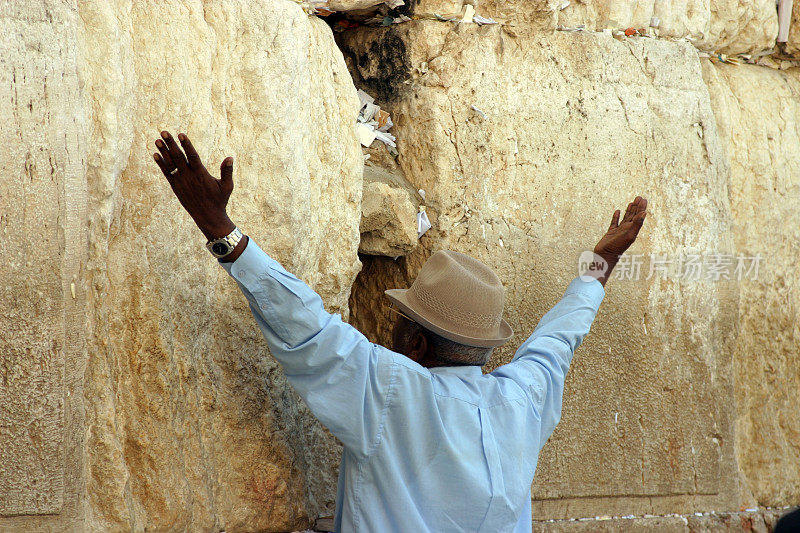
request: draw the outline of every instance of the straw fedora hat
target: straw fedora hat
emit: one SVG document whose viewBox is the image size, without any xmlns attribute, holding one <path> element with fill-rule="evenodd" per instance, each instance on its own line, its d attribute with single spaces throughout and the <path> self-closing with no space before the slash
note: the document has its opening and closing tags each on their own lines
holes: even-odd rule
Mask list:
<svg viewBox="0 0 800 533">
<path fill-rule="evenodd" d="M 465 345 L 481 347 L 496 347 L 508 341 L 513 334 L 511 327 L 502 317 L 504 302 L 504 289 L 497 275 L 485 264 L 467 255 L 455 251 L 444 250 L 435 252 L 424 264 L 412 286 L 408 289 L 386 289 L 385 294 L 398 309 L 425 328 L 445 338 Z"/>
</svg>

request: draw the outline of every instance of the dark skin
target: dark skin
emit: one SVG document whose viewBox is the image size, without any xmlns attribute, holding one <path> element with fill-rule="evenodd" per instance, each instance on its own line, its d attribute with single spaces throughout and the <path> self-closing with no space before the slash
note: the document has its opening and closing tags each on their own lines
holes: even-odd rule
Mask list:
<svg viewBox="0 0 800 533">
<path fill-rule="evenodd" d="M 167 131 L 161 131 L 161 139 L 154 141 L 159 152 L 154 154 L 154 158 L 179 201 L 208 240 L 224 237 L 234 230 L 235 225 L 228 216 L 226 208 L 233 189 L 233 157 L 226 157 L 220 165 L 220 179 L 213 177 L 206 169 L 188 137 L 180 132 L 177 143 Z M 604 287 L 620 257 L 635 241 L 646 217 L 647 200 L 638 195 L 628 206 L 621 222 L 619 209 L 614 212 L 610 226 L 594 249 L 594 253 L 602 257 L 608 265 L 604 274 L 597 279 Z M 392 337 L 393 350 L 403 354 L 427 368 L 447 365 L 434 356 L 431 343 L 424 331 L 406 336 L 410 323 L 405 317 L 398 316 L 393 328 Z M 222 259 L 223 262 L 234 262 L 247 246 L 248 240 L 246 235 L 231 253 Z"/>
<path fill-rule="evenodd" d="M 423 332 L 416 332 L 416 334 L 408 335 L 409 328 L 411 327 L 411 322 L 404 317 L 398 315 L 395 320 L 392 332 L 392 350 L 408 357 L 426 368 L 441 366 L 453 366 L 453 365 L 437 360 L 433 352 L 428 336 Z"/>
<path fill-rule="evenodd" d="M 154 159 L 162 171 L 179 201 L 208 240 L 226 237 L 236 226 L 227 215 L 226 206 L 233 190 L 233 157 L 228 157 L 223 160 L 220 167 L 221 179 L 214 178 L 206 169 L 188 137 L 182 133 L 178 135 L 180 146 L 167 131 L 161 131 L 161 138 L 154 142 L 160 153 L 154 153 Z M 233 262 L 238 258 L 247 246 L 248 240 L 245 236 L 228 256 L 222 259 L 223 262 Z M 175 168 L 178 172 L 172 173 Z"/>
</svg>

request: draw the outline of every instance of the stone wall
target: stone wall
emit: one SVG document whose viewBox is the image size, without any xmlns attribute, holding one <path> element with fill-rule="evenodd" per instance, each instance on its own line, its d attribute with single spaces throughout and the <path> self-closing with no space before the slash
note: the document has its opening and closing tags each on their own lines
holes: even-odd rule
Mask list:
<svg viewBox="0 0 800 533">
<path fill-rule="evenodd" d="M 82 396 L 86 346 L 86 220 L 87 190 L 85 176 L 87 137 L 85 131 L 86 118 L 79 110 L 82 105 L 81 83 L 77 73 L 77 18 L 75 10 L 56 3 L 5 3 L 0 9 L 0 85 L 0 118 L 2 135 L 0 205 L 0 252 L 4 258 L 4 271 L 0 288 L 0 440 L 0 515 L 58 515 L 56 522 L 68 528 L 80 520 L 84 419 Z M 0 529 L 9 523 L 0 518 Z"/>
<path fill-rule="evenodd" d="M 452 0 L 414 0 L 403 10 L 416 19 L 386 28 L 361 27 L 337 34 L 293 0 L 237 1 L 40 0 L 0 6 L 2 165 L 0 250 L 7 259 L 0 318 L 0 480 L 0 530 L 91 530 L 292 531 L 332 513 L 340 448 L 285 382 L 235 285 L 203 248 L 203 240 L 151 160 L 158 131 L 187 132 L 214 175 L 227 154 L 235 158 L 231 217 L 261 246 L 320 292 L 329 310 L 343 314 L 376 342 L 387 342 L 391 321 L 382 290 L 410 285 L 427 256 L 443 247 L 466 252 L 492 265 L 507 287 L 507 317 L 517 336 L 490 361 L 490 369 L 506 361 L 577 272 L 577 257 L 598 240 L 612 212 L 640 193 L 651 199 L 646 229 L 628 256 L 641 258 L 640 280 L 615 279 L 569 374 L 562 421 L 543 452 L 534 484 L 534 517 L 540 530 L 588 531 L 598 524 L 620 529 L 743 531 L 769 529 L 776 515 L 737 515 L 742 507 L 800 505 L 800 349 L 800 278 L 793 267 L 800 243 L 800 70 L 711 63 L 697 51 L 758 52 L 773 46 L 778 22 L 770 1 L 651 2 L 535 1 L 479 3 L 478 14 L 496 17 L 500 25 L 455 24 L 434 20 L 434 14 L 461 13 L 465 6 Z M 673 270 L 648 274 L 655 253 L 671 258 L 718 252 L 763 257 L 758 280 L 681 280 Z M 367 179 L 354 126 L 358 110 L 356 87 L 369 91 L 392 116 L 399 154 L 395 160 L 377 142 L 368 152 L 389 174 L 371 168 Z M 660 38 L 614 39 L 603 27 L 650 26 L 655 16 Z M 412 216 L 422 198 L 433 226 L 415 245 Z M 665 516 L 591 524 L 571 518 L 606 516 Z M 339 2 L 341 10 L 373 2 Z M 555 31 L 582 23 L 588 31 Z"/>
<path fill-rule="evenodd" d="M 737 460 L 747 489 L 758 503 L 764 505 L 785 505 L 800 503 L 800 418 L 789 414 L 800 409 L 800 370 L 798 348 L 800 337 L 800 278 L 797 271 L 797 259 L 800 255 L 800 217 L 795 206 L 800 193 L 800 70 L 794 69 L 784 72 L 750 66 L 711 65 L 706 62 L 702 71 L 711 95 L 719 131 L 730 165 L 730 197 L 736 249 L 748 255 L 764 257 L 759 280 L 740 284 L 737 324 L 740 328 L 734 353 L 735 378 Z"/>
<path fill-rule="evenodd" d="M 0 489 L 0 530 L 67 525 L 74 516 L 77 530 L 292 530 L 333 508 L 339 447 L 289 388 L 268 350 L 236 285 L 206 252 L 202 235 L 181 208 L 151 158 L 159 130 L 187 131 L 214 175 L 223 156 L 235 157 L 231 217 L 265 249 L 318 290 L 331 310 L 347 315 L 350 287 L 360 267 L 358 256 L 362 161 L 353 126 L 359 107 L 355 89 L 327 26 L 290 1 L 205 4 L 198 2 L 114 2 L 83 0 L 75 4 L 46 1 L 2 7 L 3 69 L 3 131 L 2 247 L 12 269 L 3 286 L 3 327 L 14 334 L 2 339 L 3 360 L 2 417 L 0 474 L 14 482 Z"/>
<path fill-rule="evenodd" d="M 733 246 L 727 165 L 695 48 L 689 44 L 646 40 L 620 42 L 605 34 L 583 33 L 511 38 L 498 26 L 449 25 L 431 21 L 405 23 L 395 33 L 406 46 L 406 62 L 413 67 L 427 60 L 430 70 L 423 75 L 409 74 L 410 83 L 396 96 L 390 112 L 397 117 L 399 164 L 414 185 L 426 191 L 433 230 L 422 241 L 422 248 L 395 264 L 380 259 L 374 269 L 365 270 L 352 298 L 354 323 L 386 340 L 385 318 L 377 324 L 365 308 L 373 305 L 381 287 L 405 286 L 431 252 L 446 247 L 468 253 L 491 265 L 507 286 L 507 316 L 517 336 L 492 359 L 492 367 L 506 361 L 576 274 L 578 254 L 593 246 L 607 226 L 610 214 L 640 192 L 652 199 L 648 230 L 630 253 L 678 255 L 732 250 Z M 737 506 L 731 357 L 738 288 L 731 283 L 686 283 L 658 274 L 646 281 L 648 263 L 643 263 L 641 281 L 612 281 L 601 311 L 569 374 L 563 420 L 542 454 L 535 483 L 535 514 L 541 518 L 699 511 Z M 372 39 L 384 39 L 379 29 L 346 36 L 345 57 L 355 57 L 351 50 L 370 49 Z M 356 73 L 375 71 L 352 61 Z"/>
<path fill-rule="evenodd" d="M 613 280 L 592 331 L 568 375 L 563 420 L 543 452 L 534 483 L 534 520 L 617 515 L 665 515 L 750 507 L 797 505 L 799 498 L 796 416 L 800 403 L 797 338 L 798 278 L 793 268 L 798 227 L 794 213 L 799 197 L 797 68 L 782 71 L 751 65 L 729 65 L 700 58 L 698 42 L 684 39 L 617 39 L 605 32 L 545 32 L 533 22 L 515 18 L 514 23 L 484 27 L 422 19 L 388 29 L 357 29 L 338 38 L 357 85 L 381 94 L 397 125 L 398 165 L 414 186 L 425 189 L 432 228 L 415 251 L 402 259 L 366 258 L 351 298 L 352 321 L 377 342 L 388 342 L 391 320 L 380 297 L 384 288 L 408 286 L 432 251 L 447 248 L 469 253 L 492 265 L 506 284 L 508 317 L 518 336 L 492 358 L 493 367 L 506 361 L 575 274 L 578 254 L 594 244 L 606 226 L 605 217 L 639 193 L 651 199 L 647 230 L 629 254 L 642 254 L 642 279 L 655 258 L 744 256 L 748 268 L 761 257 L 760 278 L 677 280 L 674 263 L 667 275 L 639 281 Z M 759 50 L 749 30 L 730 42 L 729 51 Z M 712 530 L 735 530 L 730 521 L 720 521 Z M 656 520 L 646 523 L 655 530 L 670 530 Z"/>
<path fill-rule="evenodd" d="M 550 30 L 560 27 L 574 28 L 582 25 L 591 32 L 606 29 L 644 28 L 662 38 L 688 40 L 701 50 L 716 51 L 731 54 L 755 52 L 772 48 L 775 44 L 778 30 L 777 14 L 774 0 L 685 0 L 675 1 L 653 0 L 539 0 L 523 1 L 489 0 L 470 2 L 459 0 L 413 0 L 408 2 L 412 15 L 422 18 L 432 18 L 436 15 L 462 15 L 463 4 L 474 3 L 480 15 L 493 18 L 504 25 L 507 31 L 520 32 Z"/>
</svg>

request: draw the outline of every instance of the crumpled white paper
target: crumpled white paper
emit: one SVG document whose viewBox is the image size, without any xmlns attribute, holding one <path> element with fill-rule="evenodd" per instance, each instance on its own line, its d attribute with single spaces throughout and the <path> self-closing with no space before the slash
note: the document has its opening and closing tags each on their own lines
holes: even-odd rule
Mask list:
<svg viewBox="0 0 800 533">
<path fill-rule="evenodd" d="M 432 227 L 427 215 L 426 211 L 421 211 L 417 214 L 418 234 L 418 240 L 426 232 Z"/>
</svg>

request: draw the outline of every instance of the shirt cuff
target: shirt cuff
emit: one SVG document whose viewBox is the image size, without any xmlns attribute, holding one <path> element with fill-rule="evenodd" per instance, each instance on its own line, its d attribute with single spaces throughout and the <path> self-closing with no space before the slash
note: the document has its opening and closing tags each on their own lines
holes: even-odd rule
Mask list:
<svg viewBox="0 0 800 533">
<path fill-rule="evenodd" d="M 248 242 L 244 250 L 236 260 L 232 262 L 224 262 L 218 258 L 218 263 L 236 280 L 238 281 L 248 289 L 252 291 L 255 287 L 250 285 L 255 284 L 266 266 L 272 269 L 281 269 L 280 264 L 263 251 L 255 242 L 252 238 L 248 236 Z"/>
<path fill-rule="evenodd" d="M 593 304 L 599 308 L 600 304 L 604 298 L 605 292 L 603 285 L 597 279 L 591 279 L 585 282 L 581 277 L 577 277 L 572 280 L 565 291 L 565 295 L 578 294 L 588 297 Z"/>
</svg>

